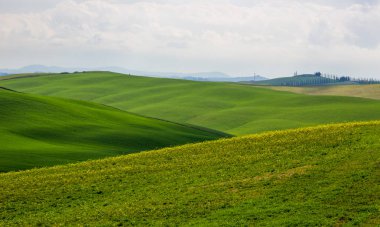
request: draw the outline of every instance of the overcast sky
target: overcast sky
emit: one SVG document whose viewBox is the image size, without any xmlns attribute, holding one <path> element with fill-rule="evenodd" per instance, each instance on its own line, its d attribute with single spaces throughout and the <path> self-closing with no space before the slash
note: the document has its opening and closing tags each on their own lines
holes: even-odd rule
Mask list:
<svg viewBox="0 0 380 227">
<path fill-rule="evenodd" d="M 376 0 L 196 0 L 189 1 L 179 0 L 9 0 L 0 0 L 0 68 L 13 68 L 33 64 L 39 64 L 72 67 L 118 66 L 136 70 L 188 72 L 219 71 L 235 75 L 251 75 L 255 72 L 270 77 L 293 74 L 296 70 L 300 73 L 318 71 L 355 76 L 370 76 L 380 78 L 380 2 Z"/>
</svg>

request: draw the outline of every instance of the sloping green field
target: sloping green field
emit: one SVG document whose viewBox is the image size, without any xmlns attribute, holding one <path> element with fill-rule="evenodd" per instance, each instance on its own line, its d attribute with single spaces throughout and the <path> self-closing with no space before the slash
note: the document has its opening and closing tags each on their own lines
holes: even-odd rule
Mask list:
<svg viewBox="0 0 380 227">
<path fill-rule="evenodd" d="M 0 225 L 8 226 L 43 225 L 71 225 L 80 224 L 104 226 L 120 225 L 187 225 L 220 226 L 227 225 L 242 226 L 246 225 L 255 226 L 319 226 L 362 225 L 375 226 L 380 225 L 380 122 L 369 122 L 325 126 L 312 128 L 274 132 L 183 146 L 107 159 L 13 173 L 0 174 Z"/>
<path fill-rule="evenodd" d="M 320 124 L 364 120 L 375 120 L 380 119 L 380 101 L 349 97 L 323 96 L 311 96 L 271 90 L 244 85 L 225 83 L 199 82 L 180 80 L 131 76 L 121 74 L 104 72 L 86 72 L 88 73 L 64 74 L 56 74 L 21 78 L 1 80 L 0 85 L 20 91 L 45 95 L 87 100 L 108 105 L 139 114 L 177 122 L 194 124 L 237 135 L 280 129 L 284 129 L 316 125 Z"/>
<path fill-rule="evenodd" d="M 81 101 L 65 100 L 56 98 L 31 95 L 0 89 L 0 172 L 60 164 L 109 156 L 182 144 L 219 138 L 226 135 L 225 134 L 209 130 L 186 126 L 158 120 L 139 116 L 101 105 Z"/>
</svg>

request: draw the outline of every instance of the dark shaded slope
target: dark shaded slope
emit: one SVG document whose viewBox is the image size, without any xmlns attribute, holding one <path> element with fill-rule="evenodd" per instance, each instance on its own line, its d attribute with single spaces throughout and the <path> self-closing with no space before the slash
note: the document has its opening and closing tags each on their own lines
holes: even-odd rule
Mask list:
<svg viewBox="0 0 380 227">
<path fill-rule="evenodd" d="M 139 151 L 219 138 L 227 135 L 214 131 L 192 127 L 140 116 L 128 113 L 112 108 L 92 103 L 31 95 L 14 92 L 0 88 L 0 171 L 15 170 L 73 162 Z"/>
</svg>

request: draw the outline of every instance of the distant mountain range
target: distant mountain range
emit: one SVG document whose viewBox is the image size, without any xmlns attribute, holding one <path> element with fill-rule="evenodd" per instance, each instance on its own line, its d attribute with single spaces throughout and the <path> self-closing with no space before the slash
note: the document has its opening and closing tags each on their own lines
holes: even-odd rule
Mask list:
<svg viewBox="0 0 380 227">
<path fill-rule="evenodd" d="M 206 81 L 229 82 L 252 81 L 258 81 L 267 80 L 267 78 L 260 76 L 235 77 L 224 73 L 218 72 L 210 72 L 188 73 L 166 72 L 153 72 L 133 70 L 127 69 L 120 67 L 92 67 L 94 68 L 76 67 L 70 68 L 53 66 L 37 65 L 31 65 L 16 69 L 0 69 L 0 75 L 18 74 L 23 73 L 54 73 L 84 71 L 108 71 L 126 74 L 154 77 L 169 78 L 173 78 L 190 80 L 199 81 Z"/>
<path fill-rule="evenodd" d="M 199 81 L 204 81 L 223 82 L 251 82 L 264 81 L 269 79 L 258 75 L 246 77 L 234 77 L 224 74 L 224 76 L 217 77 L 213 77 L 207 76 L 208 75 L 205 73 L 198 73 L 200 74 L 195 74 L 191 76 L 187 76 L 181 77 L 180 78 L 188 80 Z M 206 75 L 202 75 L 205 74 L 206 74 Z"/>
</svg>

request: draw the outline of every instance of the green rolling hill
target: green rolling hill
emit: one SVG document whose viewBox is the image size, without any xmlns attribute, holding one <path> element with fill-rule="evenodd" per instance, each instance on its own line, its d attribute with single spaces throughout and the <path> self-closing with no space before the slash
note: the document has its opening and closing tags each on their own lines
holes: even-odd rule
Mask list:
<svg viewBox="0 0 380 227">
<path fill-rule="evenodd" d="M 136 225 L 237 226 L 339 226 L 346 225 L 379 226 L 380 220 L 380 121 L 364 123 L 352 123 L 266 133 L 189 145 L 93 161 L 13 173 L 0 173 L 0 226 L 68 225 L 111 226 Z"/>
<path fill-rule="evenodd" d="M 104 157 L 189 143 L 220 138 L 227 135 L 215 131 L 148 118 L 125 112 L 99 104 L 94 104 L 83 101 L 77 101 L 19 93 L 0 88 L 0 172 L 47 166 Z"/>
<path fill-rule="evenodd" d="M 272 130 L 302 127 L 328 123 L 380 119 L 380 101 L 360 98 L 328 96 L 310 96 L 255 87 L 248 85 L 225 83 L 200 82 L 180 80 L 131 76 L 121 74 L 104 72 L 88 72 L 72 74 L 32 75 L 22 78 L 22 75 L 18 75 L 19 78 L 8 77 L 0 81 L 0 85 L 23 92 L 85 100 L 104 104 L 135 113 L 176 122 L 193 124 L 237 135 L 247 134 Z"/>
</svg>

